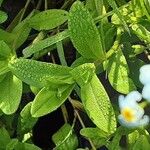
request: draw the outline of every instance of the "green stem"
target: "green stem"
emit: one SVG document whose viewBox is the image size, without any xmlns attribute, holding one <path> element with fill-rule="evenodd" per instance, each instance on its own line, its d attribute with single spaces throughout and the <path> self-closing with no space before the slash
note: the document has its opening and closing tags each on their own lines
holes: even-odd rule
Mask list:
<svg viewBox="0 0 150 150">
<path fill-rule="evenodd" d="M 69 119 L 68 114 L 65 104 L 63 104 L 62 106 L 61 104 L 62 115 L 63 113 L 64 122 L 67 123 L 68 121 L 68 117 Z"/>
<path fill-rule="evenodd" d="M 75 116 L 77 116 L 78 119 L 82 127 L 82 128 L 86 128 L 86 126 L 85 126 L 83 121 L 81 117 L 80 116 L 80 115 L 76 109 L 75 108 L 73 104 L 72 107 L 73 105 Z M 92 150 L 96 150 L 96 148 L 91 140 L 91 139 L 88 138 L 88 140 L 92 148 Z M 72 105 L 72 99 L 71 97 L 68 97 L 69 100 Z"/>
<path fill-rule="evenodd" d="M 21 22 L 23 18 L 25 13 L 28 6 L 31 1 L 32 0 L 27 0 L 27 1 L 24 8 L 20 18 L 19 22 Z"/>
<path fill-rule="evenodd" d="M 48 5 L 47 0 L 45 0 L 45 10 L 49 9 L 48 8 Z"/>
<path fill-rule="evenodd" d="M 36 9 L 37 10 L 41 7 L 42 1 L 43 0 L 39 0 L 37 4 Z"/>
<path fill-rule="evenodd" d="M 85 126 L 83 122 L 81 117 L 80 116 L 80 115 L 77 110 L 75 110 L 75 114 L 76 114 L 80 123 L 83 129 L 84 127 L 85 129 Z M 88 140 L 92 148 L 92 150 L 96 150 L 96 148 L 91 140 L 91 139 L 88 138 Z"/>
<path fill-rule="evenodd" d="M 58 55 L 61 63 L 62 65 L 67 66 L 67 63 L 65 59 L 64 51 L 62 41 L 56 43 Z"/>
</svg>

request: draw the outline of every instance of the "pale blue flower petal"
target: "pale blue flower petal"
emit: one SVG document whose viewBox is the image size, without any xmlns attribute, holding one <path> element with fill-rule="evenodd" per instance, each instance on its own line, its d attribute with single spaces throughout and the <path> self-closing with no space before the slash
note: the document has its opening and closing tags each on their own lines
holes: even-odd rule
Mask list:
<svg viewBox="0 0 150 150">
<path fill-rule="evenodd" d="M 130 107 L 134 108 L 137 107 L 138 104 L 136 103 L 138 102 L 142 99 L 142 95 L 137 91 L 133 91 L 131 92 L 125 97 L 122 95 L 119 96 L 118 100 L 120 109 L 124 108 L 125 107 Z"/>
<path fill-rule="evenodd" d="M 138 104 L 137 107 L 134 108 L 135 113 L 136 111 L 135 117 L 136 115 L 136 120 L 140 120 L 143 116 L 144 114 L 144 110 L 145 109 L 141 108 Z"/>
<path fill-rule="evenodd" d="M 134 102 L 132 101 L 137 102 L 141 101 L 142 97 L 142 95 L 137 91 L 133 91 L 131 92 L 125 97 L 126 101 L 131 101 Z"/>
<path fill-rule="evenodd" d="M 150 102 L 150 84 L 146 84 L 143 88 L 142 93 L 143 98 Z"/>
<path fill-rule="evenodd" d="M 119 114 L 118 119 L 121 125 L 126 127 L 129 128 L 135 128 L 144 126 L 148 125 L 148 124 L 150 120 L 148 116 L 146 115 L 142 116 L 144 117 L 136 121 L 132 122 L 128 122 L 125 120 L 124 119 L 122 115 L 120 115 Z"/>
<path fill-rule="evenodd" d="M 122 95 L 120 95 L 118 99 L 118 101 L 120 109 L 124 108 L 124 107 L 126 104 L 125 97 Z"/>
<path fill-rule="evenodd" d="M 140 68 L 140 72 L 139 79 L 141 83 L 145 85 L 145 84 L 150 83 L 150 65 L 148 64 L 146 65 L 145 65 Z"/>
</svg>

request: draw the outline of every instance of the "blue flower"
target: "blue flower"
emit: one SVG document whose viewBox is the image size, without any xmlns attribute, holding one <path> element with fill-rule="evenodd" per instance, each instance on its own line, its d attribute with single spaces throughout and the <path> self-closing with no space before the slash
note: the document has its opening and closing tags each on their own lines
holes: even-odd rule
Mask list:
<svg viewBox="0 0 150 150">
<path fill-rule="evenodd" d="M 150 84 L 150 65 L 149 64 L 142 66 L 140 69 L 140 74 L 139 79 L 140 81 L 143 85 Z"/>
<path fill-rule="evenodd" d="M 133 128 L 144 126 L 148 124 L 149 122 L 149 117 L 146 115 L 144 115 L 144 109 L 139 106 L 138 103 L 142 99 L 142 95 L 137 91 L 133 91 L 131 92 L 125 97 L 122 95 L 119 96 L 119 105 L 121 114 L 118 117 L 120 124 L 126 127 Z"/>
<path fill-rule="evenodd" d="M 150 101 L 150 84 L 145 84 L 147 85 L 144 85 L 142 92 L 142 94 L 143 98 L 147 100 L 149 103 Z"/>
<path fill-rule="evenodd" d="M 143 98 L 150 102 L 150 65 L 148 64 L 143 66 L 140 68 L 140 74 L 139 78 L 140 82 L 144 85 L 142 92 L 142 94 Z"/>
</svg>

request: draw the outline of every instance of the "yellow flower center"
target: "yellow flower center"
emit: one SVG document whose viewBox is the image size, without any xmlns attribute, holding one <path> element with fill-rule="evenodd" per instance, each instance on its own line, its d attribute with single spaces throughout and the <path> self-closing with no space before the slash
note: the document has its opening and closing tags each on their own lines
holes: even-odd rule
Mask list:
<svg viewBox="0 0 150 150">
<path fill-rule="evenodd" d="M 130 108 L 127 107 L 121 110 L 121 114 L 122 114 L 124 118 L 127 122 L 131 122 L 135 120 L 135 117 L 134 110 Z"/>
</svg>

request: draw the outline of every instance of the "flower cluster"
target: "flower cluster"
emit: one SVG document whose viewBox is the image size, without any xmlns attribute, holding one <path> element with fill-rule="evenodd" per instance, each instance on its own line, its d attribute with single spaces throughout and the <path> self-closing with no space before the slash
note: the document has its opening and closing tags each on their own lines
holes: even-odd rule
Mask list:
<svg viewBox="0 0 150 150">
<path fill-rule="evenodd" d="M 119 105 L 121 114 L 118 117 L 120 124 L 121 124 L 126 127 L 133 128 L 144 126 L 148 124 L 150 119 L 149 118 L 147 115 L 144 115 L 144 109 L 140 106 L 138 102 L 140 102 L 142 99 L 143 98 L 150 102 L 150 65 L 145 65 L 140 68 L 140 74 L 139 78 L 140 82 L 144 85 L 142 92 L 142 94 L 141 95 L 138 91 L 134 91 L 130 92 L 127 96 L 120 95 L 119 98 Z"/>
</svg>

